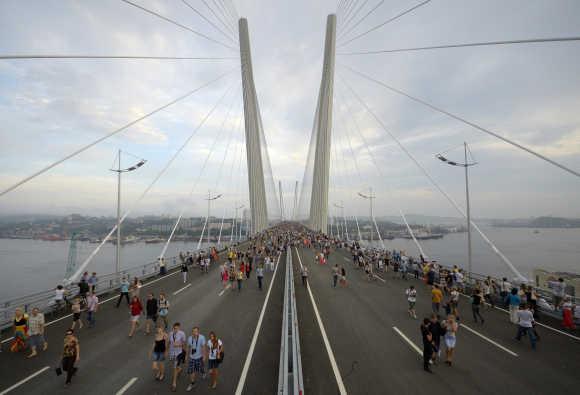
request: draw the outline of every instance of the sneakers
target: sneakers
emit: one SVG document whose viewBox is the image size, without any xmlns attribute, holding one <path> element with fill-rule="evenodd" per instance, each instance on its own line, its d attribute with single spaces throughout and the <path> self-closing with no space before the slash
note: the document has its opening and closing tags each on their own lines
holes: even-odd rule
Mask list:
<svg viewBox="0 0 580 395">
<path fill-rule="evenodd" d="M 196 387 L 196 382 L 192 382 L 187 386 L 186 391 L 188 392 L 192 390 L 192 389 Z"/>
</svg>

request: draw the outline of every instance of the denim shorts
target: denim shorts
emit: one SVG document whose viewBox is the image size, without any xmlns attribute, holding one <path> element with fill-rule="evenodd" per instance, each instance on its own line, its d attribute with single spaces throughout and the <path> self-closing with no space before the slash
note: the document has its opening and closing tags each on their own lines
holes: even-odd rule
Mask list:
<svg viewBox="0 0 580 395">
<path fill-rule="evenodd" d="M 153 352 L 152 355 L 152 360 L 155 361 L 163 361 L 165 360 L 165 356 L 163 352 Z"/>
<path fill-rule="evenodd" d="M 30 347 L 34 347 L 39 348 L 43 346 L 45 341 L 43 335 L 39 334 L 35 334 L 37 335 L 31 335 L 29 338 L 29 343 Z"/>
</svg>

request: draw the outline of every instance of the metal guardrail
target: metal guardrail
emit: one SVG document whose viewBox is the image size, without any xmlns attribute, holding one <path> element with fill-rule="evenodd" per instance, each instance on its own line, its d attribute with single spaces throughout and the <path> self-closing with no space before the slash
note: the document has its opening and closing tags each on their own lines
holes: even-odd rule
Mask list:
<svg viewBox="0 0 580 395">
<path fill-rule="evenodd" d="M 289 246 L 286 251 L 286 268 L 283 315 L 279 370 L 278 393 L 282 395 L 303 395 L 304 391 L 301 360 L 300 344 L 293 273 L 292 254 Z"/>
<path fill-rule="evenodd" d="M 12 321 L 15 308 L 22 308 L 25 312 L 29 312 L 35 307 L 39 308 L 44 314 L 55 311 L 55 289 L 52 289 L 0 302 L 0 331 L 12 325 Z M 136 277 L 142 280 L 155 276 L 159 274 L 159 262 L 153 262 L 120 271 L 119 277 L 116 273 L 112 273 L 98 277 L 96 287 L 96 293 L 98 296 L 118 290 L 120 278 L 125 277 L 131 279 Z M 166 266 L 167 270 L 172 270 L 179 265 L 177 257 L 171 257 L 166 260 Z M 78 294 L 78 285 L 75 283 L 65 287 L 69 296 L 73 296 Z"/>
</svg>

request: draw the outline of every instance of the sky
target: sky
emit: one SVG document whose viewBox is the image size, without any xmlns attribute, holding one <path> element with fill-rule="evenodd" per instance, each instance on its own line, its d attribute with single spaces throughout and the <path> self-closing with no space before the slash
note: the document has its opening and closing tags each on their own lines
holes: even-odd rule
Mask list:
<svg viewBox="0 0 580 395">
<path fill-rule="evenodd" d="M 205 215 L 207 191 L 223 196 L 212 204 L 212 215 L 232 215 L 235 206 L 248 206 L 239 53 L 231 36 L 238 33 L 233 18 L 223 26 L 200 0 L 187 1 L 222 31 L 218 30 L 179 0 L 133 0 L 136 4 L 154 11 L 212 39 L 205 38 L 160 19 L 122 1 L 8 0 L 0 1 L 0 53 L 4 55 L 124 55 L 214 58 L 210 60 L 0 60 L 0 189 L 4 189 L 64 156 L 193 90 L 204 85 L 192 95 L 86 150 L 0 198 L 0 214 L 26 213 L 112 215 L 116 214 L 117 176 L 111 169 L 121 148 L 123 168 L 145 158 L 146 165 L 122 178 L 122 208 L 134 214 Z M 463 160 L 463 141 L 467 142 L 478 164 L 470 169 L 471 206 L 474 217 L 509 218 L 548 215 L 580 217 L 580 179 L 507 144 L 392 92 L 349 71 L 355 69 L 523 144 L 579 172 L 580 168 L 580 42 L 550 43 L 452 49 L 372 55 L 343 55 L 348 52 L 483 41 L 572 36 L 580 36 L 580 2 L 573 0 L 525 0 L 495 1 L 435 0 L 345 45 L 347 41 L 420 2 L 407 0 L 359 0 L 349 15 L 339 11 L 332 139 L 330 206 L 334 214 L 342 201 L 346 215 L 368 215 L 368 202 L 356 195 L 373 188 L 376 216 L 406 213 L 446 216 L 459 215 L 357 100 L 348 85 L 450 196 L 463 207 L 465 188 L 463 169 L 445 165 L 434 157 L 442 152 L 452 160 Z M 313 0 L 272 1 L 233 0 L 238 15 L 248 18 L 256 88 L 275 181 L 281 180 L 287 216 L 293 209 L 295 181 L 302 183 L 320 84 L 326 16 L 337 11 L 337 1 Z M 348 30 L 379 2 L 380 6 L 352 31 Z M 225 20 L 217 6 L 223 0 L 207 1 L 217 16 Z M 165 167 L 165 171 L 142 200 L 136 201 Z M 280 215 L 270 206 L 270 217 Z M 173 162 L 168 163 L 182 146 L 182 150 Z"/>
</svg>

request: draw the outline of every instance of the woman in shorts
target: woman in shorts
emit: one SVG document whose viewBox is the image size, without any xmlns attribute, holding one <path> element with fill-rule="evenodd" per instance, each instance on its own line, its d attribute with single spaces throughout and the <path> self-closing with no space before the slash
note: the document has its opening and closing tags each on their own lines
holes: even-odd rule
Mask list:
<svg viewBox="0 0 580 395">
<path fill-rule="evenodd" d="M 138 297 L 134 295 L 131 302 L 130 307 L 131 319 L 130 317 L 131 325 L 129 335 L 129 337 L 132 337 L 136 330 L 139 325 L 139 319 L 141 314 L 143 310 L 143 307 Z"/>
<path fill-rule="evenodd" d="M 217 338 L 216 334 L 212 331 L 209 335 L 209 339 L 207 344 L 208 350 L 208 366 L 211 379 L 210 388 L 214 390 L 217 386 L 218 372 L 219 365 L 223 358 L 223 345 L 221 340 Z"/>
<path fill-rule="evenodd" d="M 445 332 L 444 339 L 446 347 L 446 359 L 445 363 L 451 366 L 455 347 L 456 345 L 456 334 L 458 329 L 458 325 L 455 319 L 455 316 L 451 314 L 448 317 L 445 323 Z"/>
<path fill-rule="evenodd" d="M 73 331 L 75 328 L 78 321 L 79 326 L 79 330 L 83 328 L 83 324 L 81 318 L 81 303 L 80 299 L 77 297 L 73 300 L 73 304 L 71 306 L 71 310 L 73 314 L 73 322 L 71 328 Z"/>
<path fill-rule="evenodd" d="M 167 354 L 168 346 L 168 336 L 163 327 L 157 327 L 153 347 L 151 353 L 152 364 L 152 368 L 155 374 L 155 380 L 161 381 L 164 379 L 165 371 L 165 366 L 164 362 L 166 358 Z"/>
</svg>

